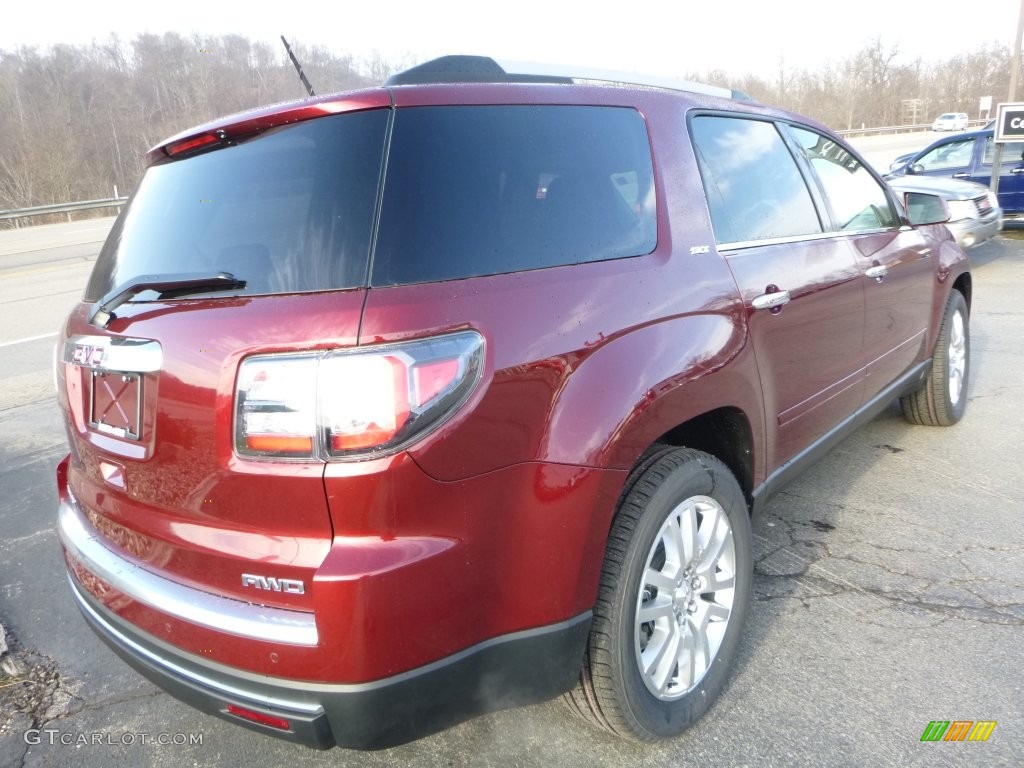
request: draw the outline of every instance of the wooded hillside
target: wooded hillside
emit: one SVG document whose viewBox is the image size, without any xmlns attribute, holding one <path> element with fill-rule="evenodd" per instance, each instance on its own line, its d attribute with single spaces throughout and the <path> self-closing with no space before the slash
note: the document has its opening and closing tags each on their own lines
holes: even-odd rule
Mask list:
<svg viewBox="0 0 1024 768">
<path fill-rule="evenodd" d="M 86 46 L 59 45 L 45 50 L 27 48 L 0 52 L 0 209 L 110 197 L 129 193 L 142 175 L 144 152 L 163 138 L 213 117 L 306 95 L 283 47 L 239 37 L 192 37 L 144 34 L 128 42 L 115 37 Z M 679 77 L 739 88 L 759 100 L 810 115 L 836 129 L 926 122 L 943 111 L 963 111 L 976 118 L 979 96 L 993 96 L 994 103 L 1004 100 L 1008 89 L 1010 50 L 999 44 L 937 64 L 903 61 L 897 49 L 887 49 L 876 41 L 845 61 L 827 62 L 815 71 L 789 69 L 782 62 L 737 80 L 718 72 L 678 73 Z M 311 47 L 290 42 L 318 94 L 379 83 L 405 62 L 363 61 L 319 46 Z M 903 102 L 918 99 L 916 115 Z"/>
</svg>

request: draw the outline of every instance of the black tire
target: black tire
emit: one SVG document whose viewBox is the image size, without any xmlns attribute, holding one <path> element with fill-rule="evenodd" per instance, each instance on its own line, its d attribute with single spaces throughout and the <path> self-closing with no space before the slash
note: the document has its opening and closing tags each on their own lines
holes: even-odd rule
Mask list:
<svg viewBox="0 0 1024 768">
<path fill-rule="evenodd" d="M 608 542 L 589 641 L 579 684 L 565 697 L 571 710 L 593 724 L 630 739 L 646 742 L 675 736 L 697 721 L 718 697 L 728 678 L 749 606 L 752 589 L 751 527 L 747 505 L 740 487 L 725 465 L 711 456 L 691 449 L 670 449 L 640 467 L 615 516 Z"/>
<path fill-rule="evenodd" d="M 970 365 L 969 313 L 965 299 L 959 291 L 953 289 L 948 300 L 937 338 L 931 366 L 924 386 L 917 391 L 900 398 L 900 406 L 904 416 L 910 423 L 929 426 L 951 426 L 962 418 L 966 407 Z"/>
</svg>

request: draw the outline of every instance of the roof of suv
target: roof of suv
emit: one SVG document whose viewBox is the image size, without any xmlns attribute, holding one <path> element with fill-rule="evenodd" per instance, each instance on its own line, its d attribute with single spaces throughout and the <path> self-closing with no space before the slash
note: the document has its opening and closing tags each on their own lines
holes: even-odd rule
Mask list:
<svg viewBox="0 0 1024 768">
<path fill-rule="evenodd" d="M 666 90 L 745 103 L 750 106 L 761 106 L 747 94 L 736 90 L 657 76 L 545 64 L 500 62 L 492 58 L 480 56 L 451 55 L 431 60 L 394 75 L 381 86 L 278 103 L 227 116 L 190 128 L 155 145 L 147 154 L 150 165 L 172 157 L 205 148 L 221 142 L 240 138 L 278 126 L 354 109 L 393 106 L 391 89 L 409 86 L 457 87 L 517 85 L 562 86 L 567 85 L 601 87 L 612 86 Z"/>
</svg>

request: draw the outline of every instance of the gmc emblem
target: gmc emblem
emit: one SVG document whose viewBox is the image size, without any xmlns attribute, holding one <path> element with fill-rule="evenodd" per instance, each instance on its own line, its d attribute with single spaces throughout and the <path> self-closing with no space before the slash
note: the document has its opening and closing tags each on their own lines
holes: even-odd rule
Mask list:
<svg viewBox="0 0 1024 768">
<path fill-rule="evenodd" d="M 299 580 L 260 576 L 262 575 L 245 574 L 241 574 L 242 587 L 300 595 L 304 593 L 304 583 Z"/>
<path fill-rule="evenodd" d="M 75 364 L 87 367 L 93 367 L 101 365 L 104 361 L 106 354 L 105 347 L 76 344 L 73 351 L 72 359 Z"/>
</svg>

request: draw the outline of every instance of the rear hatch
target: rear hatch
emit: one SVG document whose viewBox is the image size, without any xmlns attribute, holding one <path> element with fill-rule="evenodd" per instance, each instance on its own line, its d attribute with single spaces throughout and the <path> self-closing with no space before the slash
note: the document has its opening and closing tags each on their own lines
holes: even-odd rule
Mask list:
<svg viewBox="0 0 1024 768">
<path fill-rule="evenodd" d="M 322 480 L 324 464 L 314 450 L 301 451 L 301 435 L 281 451 L 281 429 L 261 443 L 235 433 L 237 410 L 255 431 L 269 420 L 301 433 L 315 416 L 288 404 L 302 381 L 284 375 L 272 386 L 249 382 L 250 392 L 263 385 L 263 401 L 240 404 L 237 394 L 240 362 L 251 355 L 315 356 L 319 350 L 357 344 L 389 109 L 351 110 L 333 104 L 335 114 L 282 125 L 249 120 L 180 139 L 150 154 L 157 159 L 111 232 L 97 262 L 84 298 L 67 322 L 58 374 L 71 448 L 67 487 L 106 547 L 150 570 L 199 589 L 286 608 L 311 610 L 309 584 L 330 546 L 332 528 Z M 302 117 L 322 116 L 324 109 L 307 111 Z"/>
</svg>

